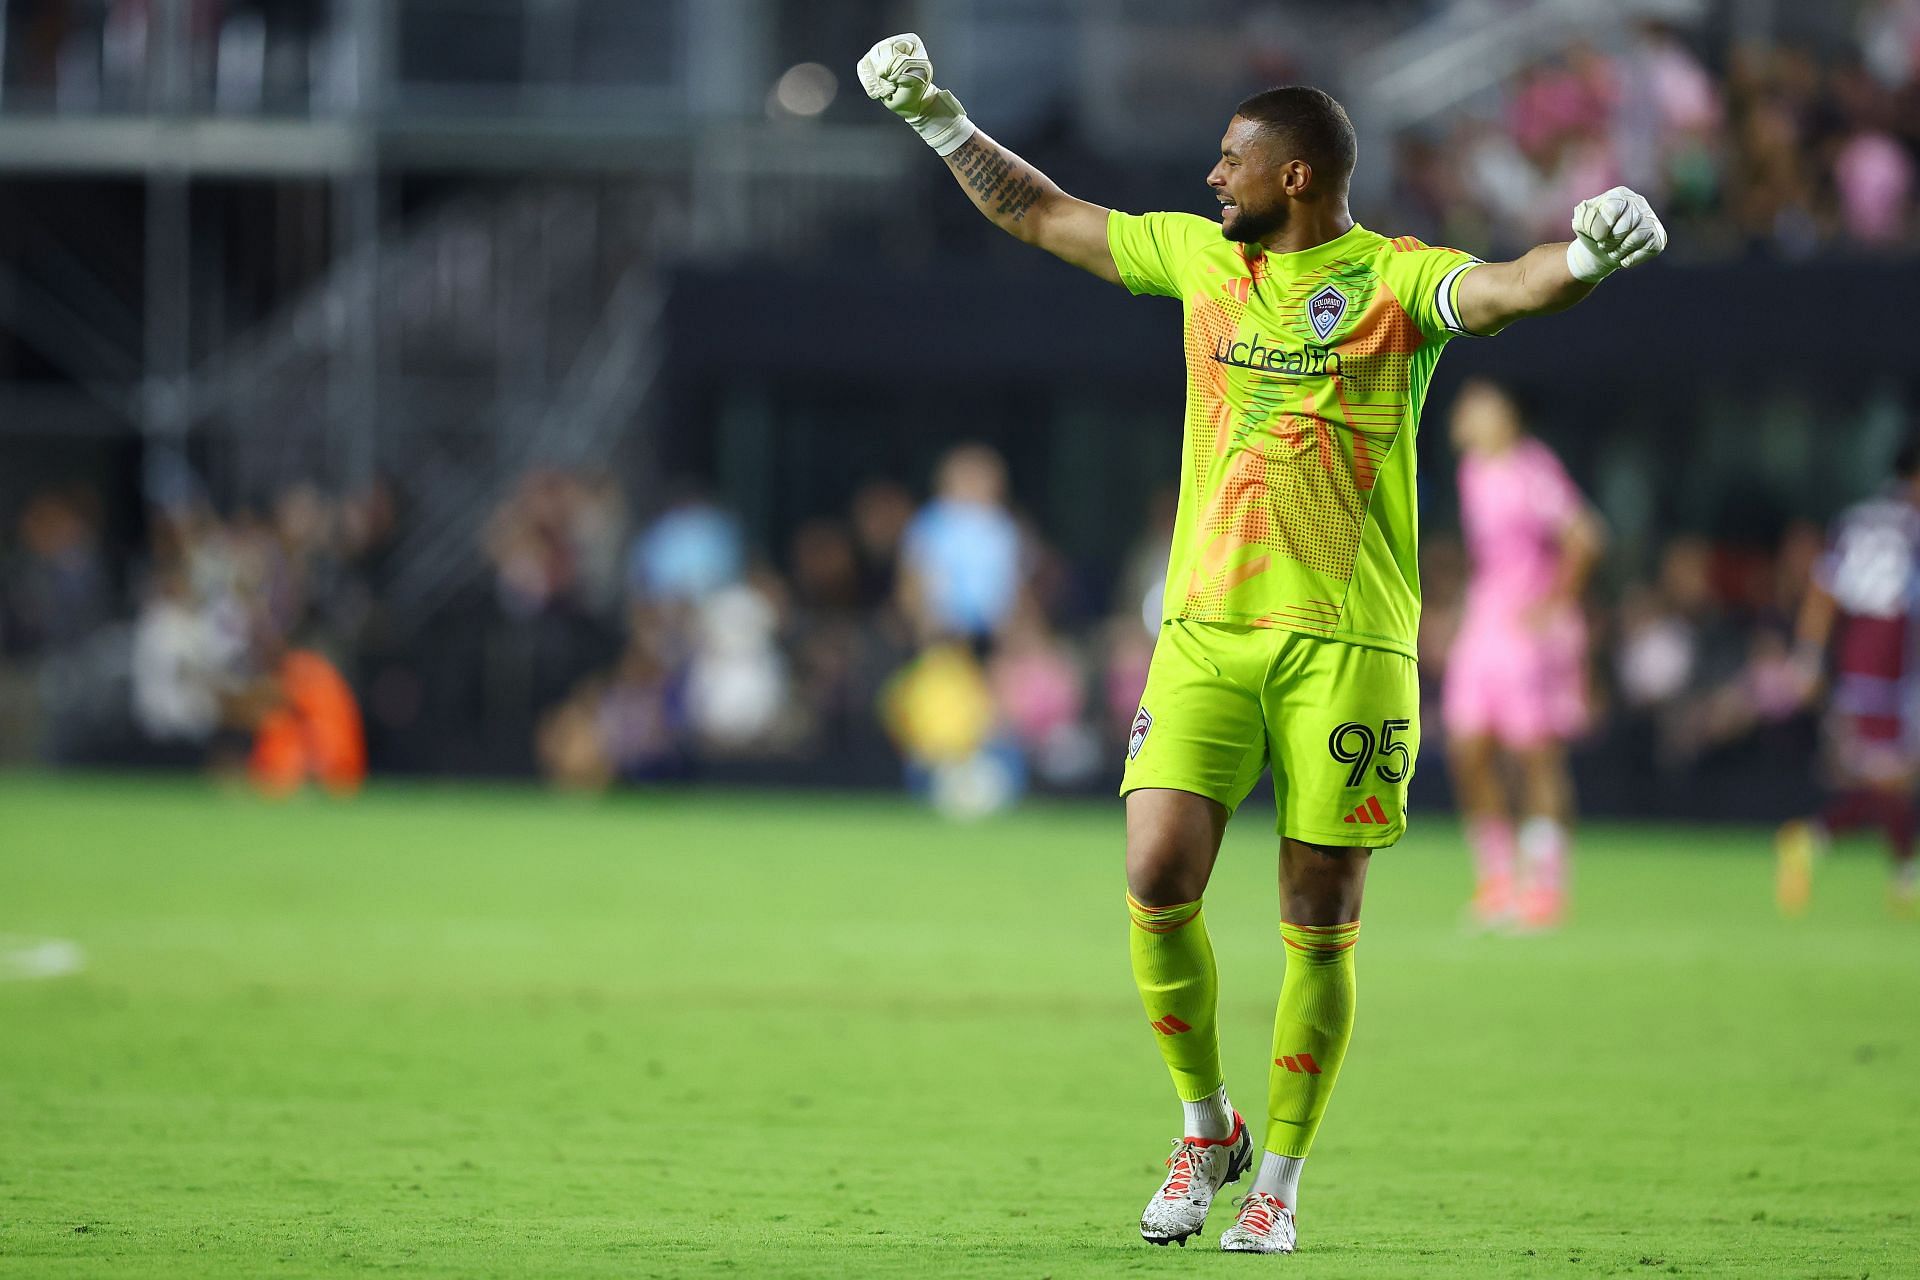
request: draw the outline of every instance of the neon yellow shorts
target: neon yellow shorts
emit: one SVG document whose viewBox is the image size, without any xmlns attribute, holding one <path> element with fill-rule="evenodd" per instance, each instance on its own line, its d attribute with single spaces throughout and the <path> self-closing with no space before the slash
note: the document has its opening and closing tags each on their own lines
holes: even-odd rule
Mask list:
<svg viewBox="0 0 1920 1280">
<path fill-rule="evenodd" d="M 1405 655 L 1281 630 L 1175 620 L 1163 624 L 1130 738 L 1121 795 L 1143 788 L 1170 788 L 1201 794 L 1235 810 L 1271 762 L 1280 835 L 1322 845 L 1382 847 L 1397 843 L 1406 829 L 1405 799 L 1419 743 L 1417 663 Z"/>
</svg>

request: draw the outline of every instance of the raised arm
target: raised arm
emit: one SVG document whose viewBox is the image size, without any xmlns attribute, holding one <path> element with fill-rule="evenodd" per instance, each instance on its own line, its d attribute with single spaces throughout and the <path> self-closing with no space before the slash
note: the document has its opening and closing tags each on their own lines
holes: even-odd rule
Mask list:
<svg viewBox="0 0 1920 1280">
<path fill-rule="evenodd" d="M 1122 283 L 1107 238 L 1108 209 L 1066 194 L 1045 175 L 977 128 L 965 142 L 945 160 L 978 209 L 1001 229 L 1111 283 Z"/>
<path fill-rule="evenodd" d="M 1492 335 L 1517 319 L 1565 310 L 1587 296 L 1596 284 L 1618 268 L 1634 266 L 1659 254 L 1667 245 L 1667 234 L 1646 200 L 1626 187 L 1616 187 L 1577 206 L 1572 219 L 1574 241 L 1539 245 L 1514 261 L 1485 264 L 1465 273 L 1459 281 L 1457 301 L 1461 323 L 1473 334 Z"/>
<path fill-rule="evenodd" d="M 1108 209 L 1070 196 L 1038 170 L 972 124 L 955 95 L 933 85 L 931 61 L 919 36 L 908 33 L 879 42 L 859 61 L 858 74 L 866 93 L 902 117 L 942 158 L 980 212 L 1001 229 L 1111 283 L 1122 282 L 1107 242 Z"/>
</svg>

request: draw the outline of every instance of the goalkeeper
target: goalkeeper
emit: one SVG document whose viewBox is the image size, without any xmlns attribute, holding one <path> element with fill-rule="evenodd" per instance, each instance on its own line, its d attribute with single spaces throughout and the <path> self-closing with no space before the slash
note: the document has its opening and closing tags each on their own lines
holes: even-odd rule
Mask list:
<svg viewBox="0 0 1920 1280">
<path fill-rule="evenodd" d="M 1645 198 L 1617 186 L 1572 210 L 1572 238 L 1499 263 L 1358 226 L 1347 207 L 1357 141 L 1345 110 L 1323 91 L 1294 85 L 1255 94 L 1235 108 L 1208 179 L 1220 220 L 1181 213 L 1122 214 L 1073 197 L 974 125 L 953 93 L 936 88 L 928 50 L 911 33 L 877 43 L 857 68 L 865 91 L 900 116 L 941 156 L 978 209 L 1000 228 L 1133 293 L 1178 298 L 1183 308 L 1188 389 L 1179 504 L 1160 632 L 1125 760 L 1127 901 L 1133 974 L 1184 1111 L 1166 1179 L 1139 1220 L 1144 1239 L 1162 1245 L 1200 1232 L 1214 1196 L 1253 1164 L 1248 1128 L 1227 1097 L 1216 1031 L 1217 979 L 1201 903 L 1228 819 L 1269 764 L 1279 813 L 1281 930 L 1286 958 L 1268 1070 L 1264 1147 L 1253 1186 L 1219 1243 L 1225 1251 L 1292 1252 L 1301 1173 L 1345 1057 L 1355 1015 L 1355 955 L 1369 854 L 1404 834 L 1406 790 L 1418 749 L 1415 431 L 1439 352 L 1453 336 L 1495 334 L 1514 321 L 1571 307 L 1611 273 L 1660 254 L 1667 236 Z"/>
</svg>

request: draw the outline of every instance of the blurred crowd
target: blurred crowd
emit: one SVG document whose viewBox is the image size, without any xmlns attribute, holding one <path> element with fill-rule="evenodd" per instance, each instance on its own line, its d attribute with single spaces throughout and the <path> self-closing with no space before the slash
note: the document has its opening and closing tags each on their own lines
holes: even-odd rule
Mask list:
<svg viewBox="0 0 1920 1280">
<path fill-rule="evenodd" d="M 146 545 L 135 560 L 114 555 L 104 536 L 98 496 L 83 486 L 45 490 L 26 503 L 0 573 L 0 645 L 9 678 L 0 682 L 0 752 L 58 762 L 89 759 L 135 764 L 224 763 L 247 769 L 269 790 L 285 791 L 312 780 L 345 791 L 358 785 L 366 767 L 357 696 L 330 654 L 352 656 L 367 644 L 378 620 L 378 564 L 395 528 L 391 492 L 382 486 L 336 500 L 303 483 L 282 491 L 268 509 L 221 515 L 202 496 L 151 507 Z"/>
<path fill-rule="evenodd" d="M 1565 234 L 1567 212 L 1578 200 L 1622 181 L 1647 194 L 1664 213 L 1682 255 L 1710 257 L 1757 251 L 1801 257 L 1831 246 L 1879 251 L 1913 246 L 1916 148 L 1920 146 L 1920 0 L 1841 0 L 1827 5 L 1775 6 L 1786 18 L 1764 43 L 1742 42 L 1737 6 L 1715 6 L 1695 25 L 1644 23 L 1592 43 L 1574 43 L 1397 137 L 1392 150 L 1394 220 L 1432 230 L 1432 240 L 1507 252 Z M 196 109 L 221 113 L 308 113 L 349 94 L 351 41 L 336 27 L 337 10 L 314 0 L 195 0 L 187 7 L 192 59 L 186 75 Z M 14 103 L 80 114 L 143 109 L 153 88 L 148 0 L 62 0 L 0 10 L 0 82 Z M 1264 82 L 1299 79 L 1340 82 L 1345 69 L 1299 35 L 1285 5 L 1249 5 L 1230 38 L 1248 73 Z M 887 6 L 862 0 L 816 16 L 797 4 L 776 37 L 816 46 L 794 32 L 825 29 L 850 50 L 890 15 Z M 471 74 L 470 60 L 437 36 L 422 34 L 405 43 L 405 58 L 439 79 Z M 484 56 L 504 68 L 520 64 L 517 24 L 422 26 L 424 34 L 456 28 L 467 41 L 506 41 Z M 1167 52 L 1182 84 L 1189 82 L 1195 50 L 1213 51 L 1219 32 L 1201 23 Z M 1035 140 L 1083 151 L 1108 126 L 1083 118 L 1064 136 Z M 1034 97 L 1011 83 L 997 86 L 1011 120 L 1037 119 Z M 1408 24 L 1454 11 L 1485 16 L 1486 3 L 1437 3 L 1404 11 Z M 410 10 L 409 21 L 459 24 L 457 5 Z M 644 23 L 622 38 L 648 40 Z M 1059 6 L 1038 2 L 1036 14 L 1057 14 Z"/>
<path fill-rule="evenodd" d="M 947 805 L 987 808 L 1023 791 L 1030 777 L 1063 787 L 1105 776 L 1100 740 L 1132 715 L 1152 642 L 1135 595 L 1118 624 L 1061 630 L 1071 569 L 1008 501 L 1005 463 L 991 449 L 970 443 L 946 454 L 923 501 L 894 481 L 872 480 L 856 489 L 846 512 L 803 522 L 776 558 L 752 548 L 738 515 L 686 483 L 629 536 L 618 498 L 587 476 L 550 472 L 529 476 L 493 517 L 487 540 L 496 597 L 504 614 L 557 613 L 618 615 L 618 654 L 579 676 L 538 718 L 537 755 L 541 772 L 564 787 L 598 787 L 620 778 L 680 777 L 713 766 L 761 759 L 899 772 Z"/>
<path fill-rule="evenodd" d="M 1140 538 L 1100 591 L 1009 502 L 1004 463 L 989 447 L 967 443 L 947 453 L 921 496 L 888 479 L 859 485 L 846 510 L 803 522 L 775 554 L 755 545 L 737 514 L 691 483 L 678 485 L 641 520 L 605 473 L 531 470 L 497 503 L 472 550 L 475 591 L 445 606 L 438 626 L 407 629 L 388 616 L 388 566 L 406 521 L 389 485 L 337 497 L 294 485 L 262 508 L 220 515 L 203 499 L 155 510 L 148 544 L 134 557 L 116 556 L 103 538 L 98 500 L 83 488 L 45 490 L 23 507 L 0 548 L 0 754 L 55 761 L 231 764 L 275 790 L 307 781 L 349 788 L 362 770 L 535 772 L 566 789 L 600 789 L 624 780 L 717 777 L 906 783 L 959 812 L 991 809 L 1028 790 L 1112 786 L 1152 649 L 1172 511 L 1170 493 L 1134 521 Z M 1789 652 L 1791 620 L 1822 542 L 1817 527 L 1797 523 L 1770 549 L 1674 538 L 1644 575 L 1612 565 L 1592 595 L 1597 728 L 1582 751 L 1602 769 L 1685 784 L 1724 751 L 1805 727 Z M 1437 691 L 1465 580 L 1459 540 L 1433 529 L 1426 548 L 1422 678 Z M 495 756 L 474 754 L 480 738 L 507 743 Z M 1430 745 L 1443 748 L 1438 714 L 1428 715 Z M 1424 782 L 1445 785 L 1436 760 Z"/>
<path fill-rule="evenodd" d="M 1630 41 L 1612 48 L 1579 43 L 1529 67 L 1503 87 L 1496 110 L 1456 114 L 1439 127 L 1406 134 L 1397 146 L 1396 199 L 1402 217 L 1440 230 L 1439 241 L 1513 250 L 1566 235 L 1567 210 L 1585 196 L 1622 182 L 1648 194 L 1693 257 L 1760 251 L 1793 258 L 1831 247 L 1882 250 L 1914 243 L 1915 158 L 1920 132 L 1920 0 L 1876 0 L 1859 8 L 1849 44 L 1825 51 L 1789 42 L 1716 50 L 1710 62 L 1681 31 L 1655 23 L 1642 24 Z"/>
</svg>

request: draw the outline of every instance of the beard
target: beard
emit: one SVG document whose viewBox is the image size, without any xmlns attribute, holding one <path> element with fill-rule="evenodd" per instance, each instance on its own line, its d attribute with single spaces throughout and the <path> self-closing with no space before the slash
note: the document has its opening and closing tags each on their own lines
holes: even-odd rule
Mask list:
<svg viewBox="0 0 1920 1280">
<path fill-rule="evenodd" d="M 1260 241 L 1283 230 L 1288 221 L 1290 208 L 1284 200 L 1264 210 L 1254 211 L 1243 205 L 1236 205 L 1236 214 L 1231 225 L 1222 224 L 1222 236 L 1230 241 L 1245 243 Z"/>
</svg>

